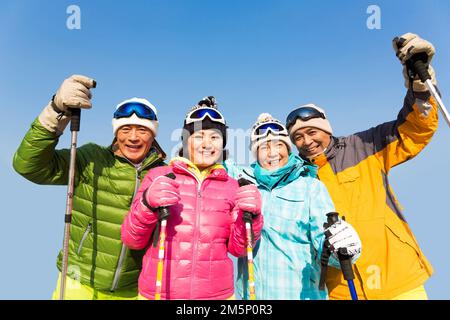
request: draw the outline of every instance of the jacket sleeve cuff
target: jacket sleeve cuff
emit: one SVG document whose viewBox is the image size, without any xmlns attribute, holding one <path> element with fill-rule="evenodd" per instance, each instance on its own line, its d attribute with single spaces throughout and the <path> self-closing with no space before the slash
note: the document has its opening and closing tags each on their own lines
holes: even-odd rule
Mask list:
<svg viewBox="0 0 450 320">
<path fill-rule="evenodd" d="M 58 136 L 62 135 L 64 130 L 70 121 L 70 115 L 67 115 L 63 112 L 57 111 L 57 110 L 52 101 L 42 110 L 42 111 L 38 118 L 43 127 L 49 131 L 54 133 Z"/>
<path fill-rule="evenodd" d="M 148 190 L 148 188 L 145 190 L 144 191 L 142 195 L 141 201 L 142 205 L 143 205 L 147 208 L 153 212 L 157 212 L 157 208 L 152 207 L 147 201 L 146 199 L 146 195 Z"/>
</svg>

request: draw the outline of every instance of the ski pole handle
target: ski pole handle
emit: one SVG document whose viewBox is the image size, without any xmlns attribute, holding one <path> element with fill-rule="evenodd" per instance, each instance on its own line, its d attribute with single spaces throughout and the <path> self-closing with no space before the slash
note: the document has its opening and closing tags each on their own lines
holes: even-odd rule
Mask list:
<svg viewBox="0 0 450 320">
<path fill-rule="evenodd" d="M 426 53 L 422 52 L 414 55 L 406 62 L 407 68 L 413 72 L 413 73 L 418 75 L 421 81 L 425 84 L 426 80 L 431 79 L 431 77 L 428 71 L 428 69 L 425 63 L 427 61 L 428 57 Z"/>
<path fill-rule="evenodd" d="M 253 183 L 249 181 L 246 179 L 241 177 L 238 181 L 238 183 L 240 187 L 248 185 L 250 185 Z"/>
<path fill-rule="evenodd" d="M 244 210 L 243 219 L 245 221 L 243 222 L 251 224 L 249 225 L 252 226 L 253 219 L 253 215 L 251 212 L 245 211 Z M 240 187 L 248 185 L 251 185 L 252 183 L 244 178 L 240 178 L 238 181 L 238 183 Z M 254 235 L 253 233 L 253 229 L 251 229 L 252 236 L 251 241 L 253 242 Z"/>
<path fill-rule="evenodd" d="M 69 169 L 68 184 L 66 200 L 66 210 L 64 219 L 65 223 L 63 242 L 63 253 L 61 271 L 61 278 L 59 298 L 60 300 L 64 300 L 65 298 L 66 278 L 68 270 L 68 257 L 70 233 L 70 229 L 71 225 L 73 204 L 74 184 L 76 165 L 77 136 L 80 126 L 80 108 L 73 108 L 72 110 L 71 127 L 71 141 L 70 156 Z"/>
<path fill-rule="evenodd" d="M 351 260 L 352 256 L 347 254 L 347 250 L 344 248 L 339 248 L 337 255 L 340 263 L 342 272 L 345 280 L 351 280 L 355 279 L 354 273 L 353 272 Z M 337 212 L 331 212 L 327 214 L 327 216 L 328 228 L 334 224 L 339 221 L 339 216 Z"/>
<path fill-rule="evenodd" d="M 169 216 L 169 211 L 168 207 L 159 207 L 157 228 L 154 234 L 156 241 L 159 239 L 159 246 L 158 257 L 157 272 L 155 288 L 155 300 L 161 300 L 161 296 L 163 276 L 164 261 L 166 232 L 167 220 Z M 170 173 L 165 176 L 173 180 L 177 177 L 172 173 Z"/>
<path fill-rule="evenodd" d="M 325 285 L 327 274 L 328 264 L 331 253 L 331 251 L 329 247 L 329 243 L 327 239 L 329 235 L 325 234 L 326 238 L 323 245 L 321 258 L 320 263 L 321 261 L 321 271 L 319 283 L 319 289 L 321 290 L 325 290 Z M 335 212 L 331 212 L 327 214 L 327 222 L 323 224 L 323 228 L 326 229 L 333 224 L 338 221 L 338 214 Z"/>
<path fill-rule="evenodd" d="M 410 77 L 414 78 L 417 73 L 419 78 L 426 86 L 431 95 L 433 96 L 436 101 L 439 108 L 443 116 L 449 127 L 450 127 L 450 115 L 443 102 L 441 98 L 433 84 L 427 67 L 425 63 L 428 57 L 425 53 L 419 53 L 412 56 L 406 63 L 408 69 L 410 74 Z"/>
<path fill-rule="evenodd" d="M 348 284 L 350 293 L 352 300 L 358 300 L 357 292 L 356 291 L 353 280 L 355 279 L 354 272 L 353 272 L 351 260 L 352 256 L 347 254 L 347 250 L 344 248 L 339 248 L 337 253 L 342 273 L 344 278 Z M 327 213 L 327 228 L 339 221 L 338 213 L 334 212 Z"/>
<path fill-rule="evenodd" d="M 77 131 L 76 132 L 80 131 L 80 123 L 81 109 L 79 108 L 70 108 L 71 114 L 72 114 L 71 117 L 70 130 L 73 132 Z"/>
<path fill-rule="evenodd" d="M 69 109 L 71 112 L 71 120 L 70 129 L 72 132 L 77 131 L 77 132 L 80 131 L 80 121 L 81 109 L 79 108 L 69 108 Z M 96 81 L 94 80 L 93 79 L 92 88 L 96 88 Z"/>
<path fill-rule="evenodd" d="M 253 214 L 247 211 L 244 211 L 243 218 L 245 224 L 247 239 L 247 258 L 248 274 L 249 296 L 250 300 L 256 300 L 255 284 L 254 277 L 253 249 L 254 234 L 252 226 L 253 218 Z M 240 187 L 253 184 L 251 182 L 241 177 L 238 181 Z"/>
<path fill-rule="evenodd" d="M 159 239 L 160 229 L 160 223 L 163 221 L 167 220 L 170 214 L 169 209 L 168 207 L 159 207 L 158 210 L 158 222 L 156 225 L 153 237 L 153 247 L 156 247 Z M 171 179 L 175 180 L 176 176 L 173 173 L 169 173 L 165 176 Z"/>
</svg>

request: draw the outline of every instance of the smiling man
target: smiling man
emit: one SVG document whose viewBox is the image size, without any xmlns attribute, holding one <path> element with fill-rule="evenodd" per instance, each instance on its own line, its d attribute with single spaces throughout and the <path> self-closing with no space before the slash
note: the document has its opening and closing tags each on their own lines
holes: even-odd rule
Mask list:
<svg viewBox="0 0 450 320">
<path fill-rule="evenodd" d="M 118 105 L 112 121 L 114 136 L 115 134 L 115 144 L 113 141 L 113 148 L 117 156 L 124 157 L 134 164 L 140 164 L 145 157 L 149 153 L 157 133 L 158 123 L 156 115 L 156 109 L 148 100 L 139 98 L 134 98 L 124 101 Z"/>
<path fill-rule="evenodd" d="M 68 273 L 66 280 L 65 299 L 137 299 L 137 284 L 143 252 L 130 250 L 121 242 L 120 227 L 142 179 L 150 168 L 163 165 L 165 155 L 155 140 L 157 134 L 158 122 L 156 108 L 146 99 L 133 98 L 122 102 L 117 106 L 112 122 L 115 137 L 111 146 L 105 147 L 92 143 L 84 145 L 77 149 L 75 182 L 73 201 L 72 220 L 70 231 Z M 15 170 L 27 179 L 35 183 L 51 185 L 66 185 L 68 180 L 70 149 L 55 150 L 58 140 L 69 121 L 71 114 L 69 108 L 81 108 L 88 109 L 92 107 L 90 89 L 95 86 L 92 79 L 79 75 L 75 75 L 65 80 L 51 101 L 32 124 L 14 157 L 13 164 Z M 58 297 L 60 278 L 53 296 L 54 300 Z M 62 252 L 59 254 L 57 265 L 61 271 Z"/>
<path fill-rule="evenodd" d="M 432 82 L 436 84 L 434 72 L 429 63 L 434 54 L 434 47 L 428 42 L 413 34 L 409 33 L 394 39 L 394 50 L 404 66 L 405 85 L 408 90 L 402 107 L 396 120 L 383 123 L 373 128 L 344 137 L 335 137 L 325 111 L 312 104 L 302 106 L 292 111 L 287 117 L 286 124 L 292 141 L 296 146 L 300 155 L 318 166 L 318 177 L 326 186 L 332 198 L 337 211 L 346 217 L 360 235 L 364 248 L 361 256 L 354 266 L 356 288 L 360 299 L 428 299 L 424 284 L 433 272 L 433 268 L 424 255 L 405 218 L 403 211 L 389 185 L 388 174 L 393 167 L 411 159 L 420 153 L 430 141 L 438 125 L 437 105 L 435 100 L 431 97 L 423 83 L 407 70 L 406 63 L 414 54 L 424 54 L 427 58 L 426 65 L 432 77 Z M 339 270 L 331 268 L 328 273 L 327 285 L 332 299 L 348 299 L 348 287 Z"/>
</svg>

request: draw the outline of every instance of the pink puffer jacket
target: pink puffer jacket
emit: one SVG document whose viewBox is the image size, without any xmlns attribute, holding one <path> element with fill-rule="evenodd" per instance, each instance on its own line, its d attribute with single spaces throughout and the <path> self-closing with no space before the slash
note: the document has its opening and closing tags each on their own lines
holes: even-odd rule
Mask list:
<svg viewBox="0 0 450 320">
<path fill-rule="evenodd" d="M 224 168 L 215 169 L 200 183 L 193 173 L 189 172 L 187 164 L 181 161 L 174 161 L 171 165 L 150 170 L 144 179 L 133 202 L 131 209 L 122 226 L 122 240 L 131 249 L 139 249 L 148 248 L 143 260 L 142 270 L 139 279 L 139 293 L 147 299 L 154 299 L 158 256 L 158 247 L 152 247 L 151 238 L 158 216 L 141 204 L 142 194 L 151 184 L 156 177 L 173 172 L 176 176 L 176 181 L 180 183 L 179 189 L 181 198 L 179 204 L 170 207 L 170 216 L 167 222 L 167 236 L 165 244 L 165 252 L 161 299 L 228 299 L 234 294 L 234 285 L 233 262 L 228 256 L 228 252 L 237 257 L 246 255 L 246 240 L 245 225 L 242 219 L 243 212 L 234 205 L 234 197 L 239 187 L 237 181 L 228 176 Z M 259 238 L 264 218 L 260 214 L 253 223 L 255 241 Z"/>
</svg>

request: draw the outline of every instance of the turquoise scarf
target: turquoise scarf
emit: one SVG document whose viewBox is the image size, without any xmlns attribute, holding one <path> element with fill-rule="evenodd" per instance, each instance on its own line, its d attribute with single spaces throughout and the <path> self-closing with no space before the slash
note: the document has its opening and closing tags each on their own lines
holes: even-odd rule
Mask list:
<svg viewBox="0 0 450 320">
<path fill-rule="evenodd" d="M 303 164 L 301 160 L 291 152 L 287 164 L 284 166 L 275 170 L 267 170 L 260 166 L 260 165 L 257 161 L 254 165 L 254 174 L 258 184 L 265 186 L 268 190 L 272 190 L 275 185 L 280 182 L 280 180 L 284 179 L 283 182 L 287 183 L 293 180 L 297 179 L 300 174 L 298 168 L 301 168 Z"/>
</svg>

